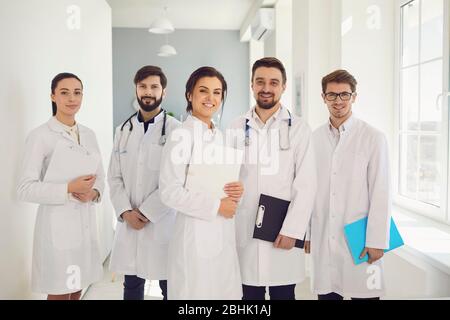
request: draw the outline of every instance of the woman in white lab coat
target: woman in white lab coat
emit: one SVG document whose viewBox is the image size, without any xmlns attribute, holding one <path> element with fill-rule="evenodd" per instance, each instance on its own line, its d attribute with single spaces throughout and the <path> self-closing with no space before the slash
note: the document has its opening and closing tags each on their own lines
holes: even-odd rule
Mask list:
<svg viewBox="0 0 450 320">
<path fill-rule="evenodd" d="M 78 300 L 81 296 L 81 290 L 102 278 L 102 265 L 98 245 L 96 221 L 96 209 L 94 203 L 99 201 L 104 187 L 104 175 L 97 140 L 93 131 L 77 123 L 74 118 L 80 108 L 83 94 L 83 86 L 81 80 L 75 75 L 68 73 L 61 73 L 54 78 L 51 85 L 51 94 L 53 117 L 47 122 L 32 131 L 27 137 L 20 180 L 17 192 L 20 200 L 39 204 L 35 227 L 32 266 L 32 288 L 34 292 L 47 293 L 49 300 Z M 82 176 L 66 182 L 62 176 L 85 170 L 76 167 L 70 163 L 64 164 L 52 162 L 52 156 L 56 155 L 57 151 L 59 161 L 72 154 L 86 161 L 85 166 L 96 168 L 93 172 L 85 172 Z M 50 171 L 53 179 L 48 178 Z M 57 179 L 59 172 L 61 179 Z"/>
<path fill-rule="evenodd" d="M 227 90 L 227 85 L 221 73 L 211 67 L 202 67 L 191 75 L 186 85 L 187 110 L 190 114 L 181 127 L 172 133 L 163 151 L 160 180 L 161 198 L 165 204 L 177 210 L 174 235 L 169 246 L 168 275 L 168 291 L 169 299 L 177 300 L 182 299 L 241 299 L 242 291 L 240 273 L 235 241 L 234 216 L 238 202 L 243 192 L 243 188 L 240 182 L 230 183 L 223 187 L 228 197 L 222 199 L 203 193 L 193 191 L 185 188 L 188 167 L 192 160 L 192 151 L 195 147 L 205 151 L 208 146 L 221 143 L 220 133 L 211 120 L 214 114 L 221 106 Z M 185 153 L 179 159 L 180 151 Z"/>
</svg>

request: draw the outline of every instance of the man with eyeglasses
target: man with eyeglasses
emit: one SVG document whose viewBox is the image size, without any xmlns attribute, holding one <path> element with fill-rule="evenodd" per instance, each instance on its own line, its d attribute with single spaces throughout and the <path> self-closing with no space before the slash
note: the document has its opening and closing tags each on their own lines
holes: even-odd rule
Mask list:
<svg viewBox="0 0 450 320">
<path fill-rule="evenodd" d="M 313 290 L 320 300 L 341 300 L 345 297 L 356 299 L 378 299 L 383 295 L 385 290 L 382 259 L 384 250 L 389 246 L 390 213 L 391 205 L 388 147 L 384 134 L 353 115 L 352 106 L 357 97 L 356 88 L 357 82 L 351 74 L 344 70 L 338 70 L 322 78 L 322 97 L 329 110 L 329 121 L 313 133 L 313 143 L 316 157 L 318 182 L 316 199 L 309 232 L 305 246 L 305 253 L 311 253 L 313 262 Z M 344 226 L 365 217 L 368 217 L 365 248 L 361 254 L 361 258 L 368 253 L 369 261 L 358 265 L 354 264 L 344 236 Z"/>
</svg>

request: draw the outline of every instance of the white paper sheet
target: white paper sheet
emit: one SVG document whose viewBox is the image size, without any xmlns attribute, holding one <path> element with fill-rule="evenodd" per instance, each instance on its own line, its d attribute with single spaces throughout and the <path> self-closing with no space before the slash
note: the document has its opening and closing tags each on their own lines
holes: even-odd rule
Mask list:
<svg viewBox="0 0 450 320">
<path fill-rule="evenodd" d="M 63 143 L 58 143 L 55 148 L 47 170 L 43 180 L 44 182 L 61 183 L 67 183 L 79 177 L 87 175 L 95 175 L 100 161 L 99 155 L 90 153 L 82 147 L 70 146 L 66 145 Z"/>
<path fill-rule="evenodd" d="M 189 166 L 185 188 L 191 190 L 198 192 L 205 192 L 216 198 L 222 198 L 227 197 L 223 189 L 225 184 L 238 181 L 241 166 L 243 159 L 243 151 L 233 148 L 216 145 L 214 145 L 212 153 L 220 156 L 214 158 L 202 156 L 201 151 L 194 149 L 191 162 Z M 211 147 L 208 145 L 209 151 L 204 152 L 211 155 Z"/>
</svg>

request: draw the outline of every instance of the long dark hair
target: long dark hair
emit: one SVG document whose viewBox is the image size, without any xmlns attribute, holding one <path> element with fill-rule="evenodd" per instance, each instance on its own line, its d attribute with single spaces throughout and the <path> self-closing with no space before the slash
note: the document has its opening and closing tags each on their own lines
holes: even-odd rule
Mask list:
<svg viewBox="0 0 450 320">
<path fill-rule="evenodd" d="M 227 83 L 223 75 L 219 71 L 212 67 L 205 66 L 200 68 L 193 72 L 186 83 L 186 87 L 185 96 L 187 103 L 186 112 L 192 112 L 192 104 L 189 100 L 189 96 L 193 91 L 196 84 L 201 78 L 208 77 L 213 77 L 218 78 L 222 85 L 222 113 L 223 111 L 223 107 L 225 103 L 227 92 Z"/>
<path fill-rule="evenodd" d="M 72 78 L 77 79 L 80 83 L 82 88 L 83 88 L 83 84 L 79 77 L 74 74 L 65 72 L 67 73 L 61 73 L 55 76 L 52 81 L 51 84 L 51 93 L 54 94 L 55 94 L 55 90 L 59 82 L 65 79 L 69 79 Z M 52 101 L 52 112 L 53 116 L 55 116 L 57 112 L 57 107 L 56 103 Z"/>
</svg>

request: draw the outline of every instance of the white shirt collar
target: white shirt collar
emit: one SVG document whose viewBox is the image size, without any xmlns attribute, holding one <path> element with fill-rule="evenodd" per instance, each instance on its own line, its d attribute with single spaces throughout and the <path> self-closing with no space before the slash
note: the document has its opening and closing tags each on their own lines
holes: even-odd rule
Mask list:
<svg viewBox="0 0 450 320">
<path fill-rule="evenodd" d="M 257 114 L 256 111 L 256 106 L 255 106 L 246 113 L 245 117 L 248 121 L 249 119 L 249 124 L 252 122 L 261 128 L 268 125 L 272 124 L 274 122 L 279 119 L 282 120 L 287 120 L 291 118 L 291 117 L 287 109 L 282 104 L 279 109 L 266 121 L 266 124 L 264 124 Z"/>
<path fill-rule="evenodd" d="M 352 126 L 354 121 L 354 118 L 353 113 L 338 129 L 333 126 L 329 117 L 328 122 L 328 127 L 331 133 L 333 133 L 333 135 L 339 135 L 351 129 Z"/>
</svg>

